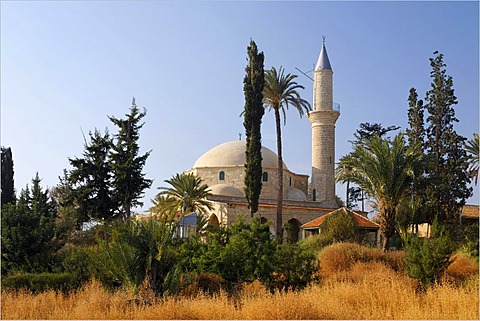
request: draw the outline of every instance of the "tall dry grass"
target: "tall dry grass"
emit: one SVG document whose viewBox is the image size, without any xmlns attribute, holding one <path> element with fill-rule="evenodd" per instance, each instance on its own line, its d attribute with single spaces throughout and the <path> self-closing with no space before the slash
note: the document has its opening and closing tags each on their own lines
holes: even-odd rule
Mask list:
<svg viewBox="0 0 480 321">
<path fill-rule="evenodd" d="M 399 253 L 387 254 L 388 258 L 382 257 L 382 253 L 345 245 L 340 245 L 320 255 L 320 259 L 326 260 L 327 256 L 343 253 L 344 262 L 336 257 L 337 270 L 331 263 L 323 262 L 321 273 L 322 282 L 298 293 L 278 293 L 271 296 L 258 281 L 245 286 L 239 301 L 231 300 L 223 291 L 214 296 L 200 295 L 188 298 L 174 298 L 158 299 L 150 305 L 142 304 L 132 300 L 132 295 L 124 292 L 109 293 L 97 282 L 93 281 L 77 292 L 67 295 L 51 291 L 34 295 L 24 291 L 2 291 L 1 304 L 1 319 L 218 319 L 398 319 L 479 319 L 479 284 L 478 267 L 475 273 L 472 265 L 466 270 L 467 258 L 456 259 L 458 266 L 449 267 L 451 278 L 462 276 L 462 283 L 446 282 L 430 288 L 425 292 L 417 292 L 415 282 L 400 271 Z M 362 251 L 363 256 L 357 255 Z"/>
</svg>

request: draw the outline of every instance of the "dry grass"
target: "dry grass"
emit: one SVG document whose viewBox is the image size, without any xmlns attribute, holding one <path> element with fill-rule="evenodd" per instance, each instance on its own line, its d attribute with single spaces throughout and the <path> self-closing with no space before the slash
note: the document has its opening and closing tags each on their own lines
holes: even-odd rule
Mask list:
<svg viewBox="0 0 480 321">
<path fill-rule="evenodd" d="M 213 296 L 201 295 L 185 298 L 175 298 L 158 299 L 151 305 L 139 304 L 132 300 L 132 296 L 124 292 L 109 293 L 97 282 L 92 282 L 82 289 L 67 296 L 53 291 L 32 295 L 24 291 L 2 291 L 1 304 L 1 319 L 217 319 L 304 319 L 466 319 L 479 320 L 479 286 L 478 265 L 475 273 L 471 260 L 465 257 L 457 257 L 445 274 L 452 278 L 461 278 L 463 283 L 447 282 L 428 289 L 424 294 L 416 292 L 416 282 L 400 272 L 399 253 L 384 254 L 371 249 L 339 245 L 320 255 L 323 260 L 330 256 L 339 265 L 336 270 L 332 262 L 323 261 L 321 273 L 323 282 L 298 293 L 278 293 L 271 296 L 258 281 L 247 285 L 239 296 L 241 302 L 236 304 L 221 291 Z M 344 253 L 343 259 L 331 255 L 335 253 Z"/>
</svg>

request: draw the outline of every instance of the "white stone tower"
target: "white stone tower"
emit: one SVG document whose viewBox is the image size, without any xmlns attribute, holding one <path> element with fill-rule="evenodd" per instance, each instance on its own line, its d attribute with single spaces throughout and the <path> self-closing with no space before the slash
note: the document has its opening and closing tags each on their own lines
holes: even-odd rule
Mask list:
<svg viewBox="0 0 480 321">
<path fill-rule="evenodd" d="M 312 165 L 311 188 L 311 197 L 313 201 L 319 202 L 326 207 L 336 208 L 337 206 L 335 199 L 335 180 L 334 176 L 335 156 L 335 124 L 340 114 L 340 109 L 339 105 L 333 102 L 333 73 L 326 50 L 324 37 L 322 48 L 314 71 L 313 111 L 308 113 L 308 118 L 311 123 L 312 129 Z"/>
</svg>

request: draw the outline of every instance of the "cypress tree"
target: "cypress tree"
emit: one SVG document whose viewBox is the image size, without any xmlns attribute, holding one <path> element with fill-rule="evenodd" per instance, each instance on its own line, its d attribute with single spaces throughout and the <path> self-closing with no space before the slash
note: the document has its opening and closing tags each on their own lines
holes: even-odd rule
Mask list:
<svg viewBox="0 0 480 321">
<path fill-rule="evenodd" d="M 4 204 L 15 203 L 14 177 L 14 167 L 11 148 L 9 147 L 7 148 L 1 147 L 1 208 L 3 208 Z"/>
<path fill-rule="evenodd" d="M 115 136 L 116 141 L 110 155 L 114 176 L 114 182 L 115 198 L 119 203 L 121 207 L 121 214 L 124 219 L 129 219 L 131 215 L 131 209 L 136 206 L 141 206 L 144 204 L 138 200 L 143 196 L 145 189 L 150 187 L 153 181 L 145 178 L 145 174 L 141 172 L 151 151 L 139 156 L 139 148 L 138 141 L 140 137 L 139 132 L 145 123 L 140 123 L 141 119 L 146 115 L 146 108 L 141 113 L 135 102 L 135 98 L 133 98 L 130 113 L 125 115 L 126 119 L 118 119 L 112 116 L 108 118 L 117 126 L 119 131 Z"/>
<path fill-rule="evenodd" d="M 433 221 L 434 216 L 441 222 L 454 222 L 458 217 L 461 208 L 472 193 L 472 189 L 468 187 L 469 179 L 467 170 L 468 166 L 466 152 L 463 147 L 466 138 L 456 133 L 453 124 L 459 121 L 455 116 L 455 111 L 453 107 L 457 104 L 457 99 L 454 93 L 452 77 L 446 74 L 446 65 L 443 61 L 443 54 L 435 52 L 435 58 L 430 58 L 430 63 L 432 70 L 430 74 L 432 79 L 431 88 L 426 94 L 426 103 L 425 107 L 428 113 L 427 122 L 425 147 L 426 159 L 426 176 L 428 183 L 425 190 L 429 207 L 429 221 Z"/>
<path fill-rule="evenodd" d="M 248 58 L 248 63 L 245 69 L 246 73 L 244 80 L 244 88 L 245 103 L 243 115 L 244 115 L 244 124 L 246 136 L 246 158 L 244 184 L 244 190 L 249 206 L 251 216 L 258 211 L 258 206 L 262 185 L 261 123 L 264 114 L 263 99 L 264 77 L 264 56 L 263 51 L 259 53 L 255 42 L 251 39 L 250 44 L 247 48 Z"/>
</svg>

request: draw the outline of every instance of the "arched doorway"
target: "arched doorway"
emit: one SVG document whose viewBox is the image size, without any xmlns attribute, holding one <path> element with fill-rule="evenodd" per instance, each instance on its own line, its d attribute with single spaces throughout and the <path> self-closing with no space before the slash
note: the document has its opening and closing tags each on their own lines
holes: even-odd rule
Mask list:
<svg viewBox="0 0 480 321">
<path fill-rule="evenodd" d="M 214 214 L 212 214 L 209 219 L 208 224 L 207 226 L 218 227 L 220 226 L 219 221 L 216 215 Z"/>
</svg>

